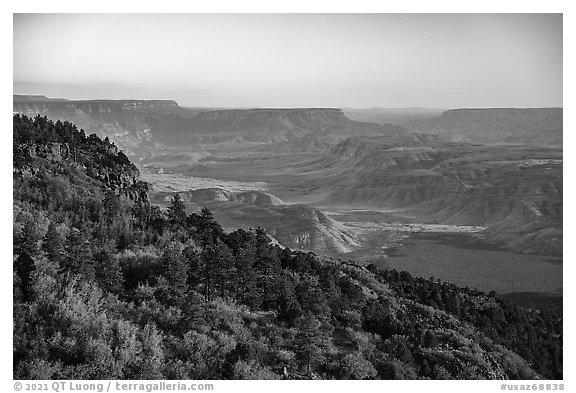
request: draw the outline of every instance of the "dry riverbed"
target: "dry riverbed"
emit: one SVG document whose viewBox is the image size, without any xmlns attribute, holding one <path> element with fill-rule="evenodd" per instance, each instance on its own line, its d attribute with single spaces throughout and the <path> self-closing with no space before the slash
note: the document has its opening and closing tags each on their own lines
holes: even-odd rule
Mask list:
<svg viewBox="0 0 576 393">
<path fill-rule="evenodd" d="M 234 181 L 220 180 L 212 178 L 194 177 L 177 174 L 169 174 L 141 173 L 141 179 L 149 183 L 153 192 L 184 192 L 193 190 L 213 188 L 219 188 L 227 191 L 236 192 L 258 190 L 263 191 L 267 189 L 267 184 L 263 182 L 252 182 Z"/>
</svg>

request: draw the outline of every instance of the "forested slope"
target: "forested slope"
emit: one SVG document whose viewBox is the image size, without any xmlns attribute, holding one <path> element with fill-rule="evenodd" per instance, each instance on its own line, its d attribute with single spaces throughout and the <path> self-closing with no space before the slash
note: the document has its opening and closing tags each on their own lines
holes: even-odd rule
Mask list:
<svg viewBox="0 0 576 393">
<path fill-rule="evenodd" d="M 273 246 L 263 230 L 224 232 L 208 209 L 187 216 L 183 202 L 176 195 L 166 213 L 148 204 L 146 184 L 139 181 L 137 169 L 111 143 L 77 130 L 73 124 L 15 115 L 14 121 L 14 379 L 279 379 L 283 377 L 293 378 L 338 379 L 562 378 L 562 321 L 512 305 L 486 294 L 437 281 L 414 278 L 405 272 L 384 271 Z"/>
</svg>

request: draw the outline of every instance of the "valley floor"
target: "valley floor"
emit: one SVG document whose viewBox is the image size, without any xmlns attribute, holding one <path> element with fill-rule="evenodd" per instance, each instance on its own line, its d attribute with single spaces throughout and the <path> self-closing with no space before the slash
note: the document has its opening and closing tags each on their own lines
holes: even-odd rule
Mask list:
<svg viewBox="0 0 576 393">
<path fill-rule="evenodd" d="M 420 222 L 414 223 L 393 210 L 371 212 L 367 209 L 331 211 L 331 217 L 341 221 L 348 227 L 356 230 L 361 242 L 362 247 L 350 253 L 340 256 L 343 259 L 355 260 L 367 264 L 372 263 L 381 268 L 409 272 L 415 276 L 427 278 L 432 277 L 464 287 L 474 288 L 486 292 L 494 291 L 519 304 L 529 307 L 540 308 L 556 313 L 561 313 L 563 286 L 562 287 L 563 260 L 562 256 L 546 256 L 516 253 L 491 244 L 482 239 L 482 226 L 465 226 L 430 224 Z"/>
<path fill-rule="evenodd" d="M 353 207 L 315 206 L 323 213 L 346 228 L 346 233 L 356 240 L 359 246 L 346 253 L 333 252 L 331 256 L 345 260 L 354 260 L 365 264 L 373 263 L 382 268 L 405 270 L 416 276 L 427 278 L 432 277 L 458 285 L 477 289 L 487 292 L 494 291 L 526 306 L 539 307 L 559 311 L 562 294 L 562 257 L 522 254 L 502 249 L 482 240 L 481 231 L 486 228 L 481 226 L 447 225 L 426 222 L 425 217 L 418 217 L 397 209 L 376 209 Z M 248 181 L 250 176 L 240 176 L 241 181 L 218 178 L 187 176 L 183 174 L 159 174 L 144 170 L 143 179 L 151 183 L 153 194 L 163 194 L 160 204 L 168 203 L 170 193 L 210 188 L 218 188 L 230 192 L 249 191 L 253 190 L 275 192 L 269 183 L 261 181 Z M 248 216 L 242 223 L 242 214 L 229 215 L 234 209 L 223 201 L 209 206 L 221 222 L 236 226 L 250 227 L 252 223 Z M 311 204 L 311 197 L 305 197 L 300 201 L 294 197 L 297 193 L 281 192 L 291 201 L 285 205 L 294 205 L 298 202 Z M 262 215 L 268 211 L 260 209 L 257 221 L 264 222 Z M 192 203 L 191 208 L 200 208 L 201 204 Z M 303 229 L 294 223 L 294 231 Z"/>
</svg>

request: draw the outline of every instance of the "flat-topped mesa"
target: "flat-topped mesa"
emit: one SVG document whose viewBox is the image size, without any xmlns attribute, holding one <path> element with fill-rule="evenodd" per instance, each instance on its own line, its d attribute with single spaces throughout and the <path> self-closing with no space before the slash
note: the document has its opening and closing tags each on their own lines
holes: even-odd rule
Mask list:
<svg viewBox="0 0 576 393">
<path fill-rule="evenodd" d="M 15 96 L 13 98 L 13 111 L 18 113 L 27 114 L 46 114 L 51 112 L 76 114 L 83 113 L 91 114 L 94 113 L 116 113 L 120 112 L 143 111 L 143 112 L 154 111 L 162 113 L 171 111 L 179 108 L 178 104 L 172 100 L 73 100 L 53 99 L 42 96 Z"/>
<path fill-rule="evenodd" d="M 229 109 L 204 112 L 200 113 L 193 118 L 194 125 L 198 127 L 220 127 L 240 129 L 252 127 L 259 128 L 269 126 L 275 126 L 285 128 L 291 128 L 324 129 L 327 127 L 349 127 L 357 123 L 347 118 L 341 109 L 333 108 L 260 108 L 256 109 Z"/>
<path fill-rule="evenodd" d="M 533 119 L 547 117 L 553 117 L 558 116 L 562 117 L 563 112 L 563 108 L 457 108 L 443 111 L 440 117 L 443 118 L 467 118 L 467 120 L 478 119 L 504 119 L 509 120 L 513 117 L 520 119 Z"/>
<path fill-rule="evenodd" d="M 329 116 L 343 120 L 352 121 L 348 118 L 347 118 L 342 110 L 338 108 L 253 108 L 251 109 L 222 109 L 205 112 L 198 115 L 204 115 L 218 117 L 243 115 L 248 116 L 255 116 L 262 115 L 270 117 L 271 116 L 292 116 L 296 115 L 311 118 L 318 115 Z"/>
<path fill-rule="evenodd" d="M 66 102 L 70 101 L 68 99 L 60 98 L 52 98 L 41 95 L 13 95 L 13 102 L 15 103 L 32 102 Z"/>
<path fill-rule="evenodd" d="M 74 103 L 81 108 L 86 108 L 85 112 L 96 111 L 102 111 L 101 109 L 109 111 L 141 111 L 170 109 L 178 108 L 178 104 L 172 100 L 91 100 L 89 101 L 75 101 Z"/>
<path fill-rule="evenodd" d="M 563 116 L 563 108 L 463 108 L 444 111 L 438 118 L 423 122 L 414 127 L 414 131 L 438 133 L 451 136 L 456 140 L 462 140 L 472 142 L 497 143 L 515 143 L 558 146 L 562 144 Z"/>
<path fill-rule="evenodd" d="M 180 146 L 209 143 L 236 143 L 240 142 L 263 143 L 277 143 L 292 142 L 311 135 L 317 137 L 363 135 L 386 135 L 403 133 L 404 129 L 400 127 L 353 121 L 347 117 L 341 109 L 333 108 L 258 108 L 256 109 L 221 109 L 202 112 L 188 118 L 168 115 L 148 120 L 151 129 L 158 141 L 168 146 Z"/>
</svg>

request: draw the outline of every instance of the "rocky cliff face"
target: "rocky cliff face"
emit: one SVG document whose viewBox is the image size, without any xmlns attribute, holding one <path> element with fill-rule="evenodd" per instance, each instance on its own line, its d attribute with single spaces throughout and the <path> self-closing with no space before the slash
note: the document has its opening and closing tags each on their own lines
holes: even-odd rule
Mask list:
<svg viewBox="0 0 576 393">
<path fill-rule="evenodd" d="M 36 144 L 33 143 L 20 146 L 23 150 L 30 158 L 35 159 L 39 157 L 48 158 L 54 161 L 60 161 L 67 160 L 70 155 L 70 146 L 66 143 L 58 143 Z"/>
<path fill-rule="evenodd" d="M 54 174 L 60 173 L 60 169 L 63 164 L 83 173 L 87 176 L 101 183 L 103 188 L 114 191 L 118 195 L 122 195 L 134 202 L 149 205 L 147 183 L 140 181 L 140 172 L 134 165 L 124 165 L 102 166 L 96 164 L 104 161 L 102 155 L 87 154 L 82 151 L 70 148 L 68 144 L 56 143 L 42 144 L 30 144 L 22 146 L 22 151 L 32 159 L 41 163 L 44 159 L 52 164 L 45 168 L 34 166 L 15 167 L 14 171 L 25 177 L 30 176 L 36 176 L 47 169 Z"/>
</svg>

